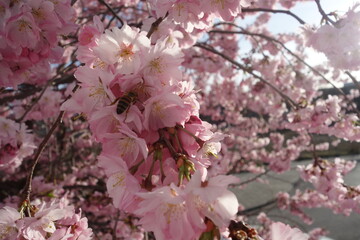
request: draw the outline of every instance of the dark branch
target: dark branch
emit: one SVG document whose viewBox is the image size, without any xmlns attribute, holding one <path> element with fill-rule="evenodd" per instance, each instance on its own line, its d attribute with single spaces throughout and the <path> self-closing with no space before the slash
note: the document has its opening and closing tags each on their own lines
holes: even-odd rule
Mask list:
<svg viewBox="0 0 360 240">
<path fill-rule="evenodd" d="M 35 87 L 33 87 L 33 88 L 22 91 L 18 94 L 11 96 L 7 96 L 0 99 L 0 105 L 4 105 L 15 100 L 20 100 L 28 97 L 36 93 L 37 92 L 41 91 L 41 88 Z"/>
<path fill-rule="evenodd" d="M 25 194 L 26 194 L 24 200 L 30 203 L 30 199 L 32 180 L 35 168 L 37 164 L 41 154 L 45 148 L 51 136 L 57 127 L 61 122 L 65 112 L 63 111 L 62 110 L 53 124 L 51 128 L 41 143 L 35 155 L 33 164 L 32 164 L 25 188 L 26 189 Z"/>
<path fill-rule="evenodd" d="M 146 36 L 149 38 L 150 38 L 152 34 L 156 31 L 161 22 L 168 16 L 168 14 L 167 12 L 164 18 L 161 17 L 159 18 L 154 22 L 153 22 L 149 31 Z"/>
<path fill-rule="evenodd" d="M 243 7 L 242 12 L 264 12 L 277 13 L 281 13 L 289 15 L 293 17 L 301 24 L 305 24 L 307 23 L 295 14 L 290 11 L 286 10 L 269 9 L 263 8 L 244 8 Z"/>
<path fill-rule="evenodd" d="M 45 85 L 40 94 L 26 109 L 22 116 L 15 120 L 17 122 L 22 122 L 26 116 L 31 110 L 39 101 L 42 97 L 49 85 L 51 81 L 49 81 L 48 84 Z"/>
<path fill-rule="evenodd" d="M 323 17 L 323 20 L 324 18 L 326 22 L 330 22 L 333 25 L 337 24 L 336 23 L 336 22 L 329 18 L 327 14 L 324 11 L 321 6 L 320 1 L 321 0 L 315 0 L 316 3 L 319 11 L 320 13 Z"/>
<path fill-rule="evenodd" d="M 283 93 L 277 88 L 269 82 L 262 77 L 253 72 L 251 69 L 244 66 L 238 62 L 234 60 L 228 56 L 222 53 L 211 47 L 201 43 L 196 43 L 194 46 L 204 49 L 218 55 L 231 63 L 239 68 L 245 72 L 249 73 L 249 74 L 263 82 L 271 88 L 283 98 L 293 109 L 297 109 L 298 107 L 296 103 L 289 97 Z"/>
<path fill-rule="evenodd" d="M 277 202 L 277 199 L 272 199 L 274 200 L 271 200 L 265 203 L 249 208 L 242 211 L 240 211 L 236 214 L 239 215 L 248 215 L 252 213 L 250 212 L 257 212 L 258 210 L 262 210 L 262 209 L 271 205 L 272 205 Z"/>
<path fill-rule="evenodd" d="M 360 85 L 358 81 L 356 79 L 349 71 L 345 71 L 345 74 L 347 74 L 353 82 L 356 87 L 360 90 Z"/>
<path fill-rule="evenodd" d="M 122 25 L 123 27 L 124 23 L 124 22 L 120 17 L 114 10 L 110 5 L 103 0 L 99 0 L 99 2 L 106 6 L 109 11 L 117 18 Z M 121 7 L 120 8 L 121 10 Z"/>
<path fill-rule="evenodd" d="M 55 131 L 58 126 L 62 121 L 65 111 L 61 111 L 47 134 L 43 140 L 40 144 L 34 157 L 34 161 L 31 167 L 27 180 L 25 187 L 25 196 L 23 202 L 31 203 L 30 202 L 30 197 L 32 185 L 32 180 L 35 168 L 41 155 L 54 131 Z M 73 92 L 74 92 L 79 88 L 78 84 L 73 90 Z M 71 97 L 70 95 L 65 101 Z"/>
<path fill-rule="evenodd" d="M 240 186 L 241 186 L 252 182 L 261 177 L 265 175 L 269 172 L 268 168 L 266 171 L 255 176 L 254 177 L 239 183 L 240 184 L 235 184 L 233 185 Z"/>
</svg>

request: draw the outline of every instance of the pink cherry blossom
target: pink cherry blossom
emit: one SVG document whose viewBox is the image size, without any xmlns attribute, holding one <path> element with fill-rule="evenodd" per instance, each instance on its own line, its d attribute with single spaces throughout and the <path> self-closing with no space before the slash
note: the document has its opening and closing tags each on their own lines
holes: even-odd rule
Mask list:
<svg viewBox="0 0 360 240">
<path fill-rule="evenodd" d="M 166 186 L 157 189 L 151 192 L 137 194 L 144 200 L 139 204 L 139 208 L 134 212 L 142 217 L 140 221 L 144 228 L 155 233 L 156 239 L 162 240 L 169 239 L 195 239 L 199 237 L 205 226 L 201 228 L 197 225 L 193 225 L 193 220 L 189 209 L 187 208 L 183 191 L 172 184 L 170 186 Z M 157 221 L 153 221 L 156 217 Z"/>
<path fill-rule="evenodd" d="M 183 125 L 185 121 L 189 116 L 189 111 L 185 107 L 183 102 L 180 97 L 176 95 L 171 93 L 163 92 L 163 93 L 153 97 L 149 98 L 144 104 L 145 108 L 144 113 L 144 124 L 145 128 L 151 130 L 155 130 L 166 127 L 173 127 L 177 124 Z"/>
<path fill-rule="evenodd" d="M 150 41 L 146 37 L 144 32 L 140 32 L 140 33 L 126 25 L 121 28 L 123 29 L 114 28 L 110 31 L 111 30 L 106 30 L 104 35 L 101 35 L 100 40 L 99 38 L 98 46 L 94 48 L 94 53 L 103 61 L 108 64 L 116 64 L 116 72 L 123 74 L 128 74 L 137 72 L 141 64 L 140 60 L 142 56 L 143 52 L 147 51 L 150 46 Z"/>
<path fill-rule="evenodd" d="M 309 238 L 310 237 L 306 234 L 302 233 L 299 229 L 295 228 L 292 228 L 288 225 L 284 224 L 280 222 L 273 222 L 271 226 L 271 239 L 274 240 L 308 240 Z"/>
</svg>

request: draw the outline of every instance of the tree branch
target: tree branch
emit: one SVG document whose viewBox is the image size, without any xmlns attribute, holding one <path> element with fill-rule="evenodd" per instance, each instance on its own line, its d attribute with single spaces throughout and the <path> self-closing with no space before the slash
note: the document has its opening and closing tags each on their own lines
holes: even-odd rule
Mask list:
<svg viewBox="0 0 360 240">
<path fill-rule="evenodd" d="M 290 11 L 286 10 L 271 9 L 261 8 L 244 8 L 243 7 L 242 12 L 264 12 L 277 13 L 281 13 L 289 15 L 296 19 L 301 25 L 306 24 L 306 22 L 299 17 L 297 15 Z"/>
<path fill-rule="evenodd" d="M 356 87 L 360 90 L 360 85 L 358 81 L 356 79 L 349 71 L 345 71 L 345 74 L 347 74 L 353 82 Z"/>
<path fill-rule="evenodd" d="M 33 164 L 32 165 L 30 170 L 30 174 L 28 176 L 25 188 L 26 189 L 25 193 L 26 195 L 24 199 L 26 202 L 30 203 L 30 199 L 31 189 L 32 180 L 35 168 L 37 164 L 41 154 L 45 148 L 51 136 L 57 127 L 61 122 L 65 112 L 63 111 L 62 110 L 53 124 L 51 128 L 39 146 L 39 147 L 35 155 Z"/>
<path fill-rule="evenodd" d="M 266 175 L 269 171 L 269 169 L 266 170 L 266 171 L 255 176 L 254 177 L 239 183 L 240 184 L 233 184 L 236 186 L 240 186 L 250 183 L 263 176 L 264 175 Z"/>
<path fill-rule="evenodd" d="M 123 27 L 124 23 L 124 22 L 120 17 L 109 4 L 104 1 L 106 0 L 98 0 L 99 2 L 106 6 L 109 11 L 117 18 L 122 25 Z M 120 8 L 121 10 L 121 7 Z"/>
<path fill-rule="evenodd" d="M 274 200 L 271 200 L 262 204 L 246 209 L 242 211 L 240 211 L 236 214 L 239 215 L 248 215 L 252 212 L 259 210 L 260 210 L 277 202 L 277 199 L 272 199 Z"/>
<path fill-rule="evenodd" d="M 41 91 L 41 88 L 35 87 L 33 88 L 25 90 L 27 91 L 22 91 L 18 94 L 11 96 L 7 96 L 0 99 L 0 106 L 3 105 L 8 104 L 6 103 L 11 102 L 15 100 L 20 100 L 28 97 L 36 93 L 37 92 Z"/>
<path fill-rule="evenodd" d="M 315 0 L 316 3 L 319 11 L 320 13 L 323 17 L 323 20 L 324 18 L 326 22 L 330 22 L 333 25 L 337 24 L 336 23 L 336 22 L 329 18 L 327 14 L 324 11 L 321 6 L 320 1 L 321 0 Z"/>
<path fill-rule="evenodd" d="M 34 161 L 31 167 L 30 172 L 27 179 L 25 187 L 25 195 L 24 199 L 22 203 L 25 203 L 27 207 L 30 202 L 30 197 L 32 186 L 32 180 L 35 168 L 41 155 L 54 131 L 55 131 L 58 126 L 62 121 L 65 111 L 61 111 L 47 134 L 43 140 L 40 144 L 34 157 Z M 73 94 L 78 88 L 80 86 L 76 85 L 73 90 Z M 67 97 L 65 101 L 69 99 L 71 95 Z"/>
<path fill-rule="evenodd" d="M 42 97 L 48 87 L 52 81 L 49 81 L 44 87 L 41 92 L 39 96 L 28 106 L 22 116 L 15 120 L 17 122 L 22 122 L 26 116 L 31 110 L 39 101 Z"/>
<path fill-rule="evenodd" d="M 241 31 L 234 31 L 216 30 L 212 30 L 208 33 L 213 33 L 234 34 L 242 34 L 252 36 L 257 36 L 272 42 L 274 42 L 278 44 L 283 48 L 291 55 L 310 69 L 328 83 L 342 95 L 343 95 L 345 99 L 349 104 L 353 110 L 357 113 L 358 117 L 360 117 L 360 113 L 357 109 L 353 104 L 342 90 L 335 86 L 335 84 L 333 83 L 328 79 L 321 73 L 296 54 L 291 51 L 290 49 L 285 46 L 285 44 L 278 40 L 269 36 L 263 34 L 257 33 L 252 33 L 245 30 L 240 27 L 237 27 L 243 30 Z M 223 23 L 226 24 L 228 23 Z"/>
<path fill-rule="evenodd" d="M 289 97 L 283 93 L 277 88 L 269 82 L 262 77 L 256 74 L 250 69 L 244 66 L 243 65 L 224 54 L 220 52 L 213 48 L 202 43 L 196 43 L 194 46 L 204 49 L 218 55 L 231 63 L 239 68 L 245 72 L 249 73 L 249 74 L 263 82 L 271 88 L 277 93 L 288 103 L 290 107 L 294 109 L 298 109 L 298 107 L 296 103 Z"/>
<path fill-rule="evenodd" d="M 154 22 L 152 24 L 149 31 L 146 36 L 149 38 L 150 38 L 152 34 L 156 31 L 161 22 L 168 16 L 168 11 L 165 16 L 163 17 L 165 18 L 161 17 L 159 18 Z"/>
</svg>

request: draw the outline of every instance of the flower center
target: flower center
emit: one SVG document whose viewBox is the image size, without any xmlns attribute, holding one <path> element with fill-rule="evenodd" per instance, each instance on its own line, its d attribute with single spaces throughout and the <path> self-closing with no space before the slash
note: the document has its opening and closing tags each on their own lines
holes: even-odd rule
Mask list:
<svg viewBox="0 0 360 240">
<path fill-rule="evenodd" d="M 22 19 L 21 18 L 18 22 L 18 29 L 20 32 L 26 30 L 26 28 L 32 29 L 31 28 L 28 22 Z"/>
<path fill-rule="evenodd" d="M 121 58 L 125 61 L 131 61 L 132 58 L 134 54 L 133 49 L 133 45 L 131 44 L 127 45 L 122 43 L 120 47 L 120 52 L 119 50 L 118 56 Z"/>
<path fill-rule="evenodd" d="M 224 9 L 225 5 L 225 0 L 214 0 L 211 2 L 217 5 L 221 5 L 221 8 Z"/>
<path fill-rule="evenodd" d="M 159 57 L 157 58 L 156 58 L 151 61 L 150 62 L 149 64 L 152 71 L 156 72 L 160 74 L 163 72 L 162 69 L 161 58 Z"/>
</svg>

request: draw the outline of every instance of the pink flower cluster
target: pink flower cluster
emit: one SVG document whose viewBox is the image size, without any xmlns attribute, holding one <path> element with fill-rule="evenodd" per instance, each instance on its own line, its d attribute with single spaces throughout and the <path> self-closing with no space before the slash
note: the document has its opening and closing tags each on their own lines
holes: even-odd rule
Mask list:
<svg viewBox="0 0 360 240">
<path fill-rule="evenodd" d="M 47 88 L 44 93 L 38 102 L 32 107 L 30 112 L 26 115 L 25 120 L 42 120 L 49 119 L 57 115 L 60 107 L 60 103 L 63 101 L 61 92 L 52 90 L 53 89 Z M 24 104 L 26 107 L 26 104 L 30 105 L 31 103 L 31 99 L 26 99 L 28 100 L 23 100 L 22 102 L 18 101 L 15 106 L 14 108 L 14 112 L 16 117 L 19 118 L 23 115 L 26 110 L 25 108 L 24 110 Z"/>
<path fill-rule="evenodd" d="M 37 206 L 32 206 L 30 212 L 31 216 L 25 217 L 20 214 L 16 209 L 6 206 L 0 210 L 0 235 L 1 239 L 16 239 L 39 240 L 43 240 L 47 239 L 52 240 L 58 239 L 75 240 L 87 240 L 91 239 L 92 231 L 88 226 L 87 219 L 85 218 L 81 218 L 81 212 L 76 214 L 73 207 L 66 205 L 64 201 L 58 202 L 54 201 L 49 203 L 42 202 Z"/>
<path fill-rule="evenodd" d="M 85 60 L 86 65 L 78 69 L 75 74 L 82 87 L 61 107 L 65 110 L 81 113 L 85 116 L 96 139 L 102 143 L 102 154 L 98 157 L 99 165 L 105 170 L 107 177 L 107 189 L 116 207 L 129 213 L 133 213 L 140 217 L 139 223 L 148 231 L 153 231 L 157 239 L 196 239 L 206 230 L 205 218 L 209 219 L 220 229 L 226 228 L 238 209 L 238 203 L 235 195 L 226 189 L 228 185 L 238 181 L 237 177 L 227 176 L 210 177 L 206 170 L 212 166 L 212 160 L 220 150 L 222 135 L 213 133 L 209 124 L 199 119 L 199 107 L 192 84 L 182 80 L 182 75 L 179 69 L 183 56 L 178 46 L 165 40 L 159 40 L 153 46 L 143 32 L 139 32 L 125 25 L 120 29 L 114 28 L 101 34 L 101 24 L 96 26 L 84 27 L 80 36 L 90 36 L 88 41 L 82 41 L 82 46 L 78 54 L 79 59 Z M 220 174 L 212 171 L 213 175 Z M 154 221 L 155 216 L 158 221 Z"/>
<path fill-rule="evenodd" d="M 316 228 L 312 230 L 307 234 L 303 233 L 300 229 L 296 228 L 292 228 L 288 225 L 281 222 L 275 222 L 273 221 L 269 218 L 267 216 L 264 212 L 262 212 L 258 215 L 257 219 L 264 227 L 260 229 L 260 233 L 261 232 L 264 239 L 275 240 L 315 240 L 319 239 L 320 236 L 322 236 L 326 235 L 324 230 L 320 228 Z"/>
<path fill-rule="evenodd" d="M 300 109 L 289 113 L 287 117 L 289 121 L 282 123 L 283 127 L 296 131 L 303 131 L 305 130 L 311 133 L 315 133 L 332 135 L 346 140 L 355 141 L 359 141 L 360 133 L 360 127 L 356 125 L 359 120 L 358 116 L 354 114 L 344 112 L 343 105 L 345 104 L 343 98 L 336 96 L 328 96 L 328 98 L 324 100 L 320 99 L 316 101 L 317 102 Z"/>
<path fill-rule="evenodd" d="M 308 240 L 309 238 L 310 237 L 306 234 L 305 234 L 298 229 L 296 228 L 291 228 L 290 226 L 280 222 L 273 222 L 271 225 L 271 240 Z"/>
<path fill-rule="evenodd" d="M 144 19 L 142 29 L 146 31 L 150 30 L 152 25 L 157 19 L 162 18 L 162 23 L 158 26 L 156 28 L 151 36 L 152 43 L 154 43 L 160 39 L 166 39 L 170 42 L 178 42 L 182 48 L 187 48 L 193 46 L 198 38 L 208 29 L 212 26 L 214 19 L 217 19 L 227 21 L 231 21 L 241 14 L 241 8 L 250 6 L 253 0 L 224 0 L 220 1 L 206 0 L 190 0 L 192 1 L 176 0 L 167 1 L 161 0 L 153 0 L 148 1 L 151 8 L 151 18 Z"/>
<path fill-rule="evenodd" d="M 312 219 L 301 209 L 306 208 L 314 208 L 325 207 L 331 209 L 336 213 L 341 213 L 348 216 L 352 211 L 359 212 L 359 205 L 360 195 L 359 186 L 355 187 L 347 186 L 344 181 L 343 177 L 356 166 L 356 162 L 352 161 L 348 161 L 337 158 L 332 162 L 323 160 L 319 160 L 314 164 L 298 167 L 302 178 L 306 181 L 310 182 L 314 185 L 315 189 L 308 189 L 304 191 L 297 190 L 292 198 L 288 193 L 279 192 L 277 196 L 279 208 L 284 210 L 287 209 L 293 214 L 301 218 L 306 224 L 312 224 Z"/>
<path fill-rule="evenodd" d="M 60 60 L 63 50 L 58 46 L 59 36 L 68 34 L 74 30 L 76 25 L 73 22 L 75 10 L 71 8 L 69 0 L 50 1 L 48 0 L 22 0 L 18 1 L 0 1 L 0 70 L 1 74 L 0 83 L 0 87 L 15 87 L 23 82 L 30 83 L 40 83 L 48 79 L 50 71 L 50 64 Z"/>
<path fill-rule="evenodd" d="M 15 170 L 22 162 L 25 157 L 30 156 L 35 148 L 33 141 L 33 135 L 27 132 L 25 124 L 20 124 L 13 121 L 0 116 L 0 171 L 8 173 L 13 173 Z"/>
<path fill-rule="evenodd" d="M 327 24 L 322 26 L 313 33 L 311 30 L 305 33 L 308 35 L 308 45 L 319 51 L 324 53 L 332 66 L 340 69 L 359 70 L 360 60 L 360 54 L 359 50 L 360 46 L 360 31 L 359 26 L 360 16 L 360 12 L 356 12 L 354 7 L 341 19 L 333 26 Z"/>
<path fill-rule="evenodd" d="M 188 32 L 192 32 L 194 28 L 197 29 L 203 29 L 211 24 L 214 18 L 219 18 L 225 21 L 232 21 L 241 11 L 241 7 L 245 7 L 249 6 L 254 1 L 250 0 L 226 0 L 218 1 L 208 0 L 204 1 L 198 0 L 187 1 L 179 0 L 166 1 L 162 0 L 153 0 L 149 1 L 152 8 L 156 14 L 156 17 L 164 17 L 168 14 L 169 18 L 173 20 L 177 23 L 183 24 L 184 29 Z"/>
<path fill-rule="evenodd" d="M 332 162 L 321 160 L 318 161 L 313 164 L 306 166 L 299 166 L 299 169 L 302 179 L 311 183 L 312 183 L 317 191 L 327 197 L 327 201 L 333 202 L 330 207 L 337 213 L 342 213 L 348 215 L 353 211 L 360 213 L 359 202 L 360 204 L 360 186 L 352 187 L 345 184 L 343 177 L 351 170 L 356 166 L 356 162 L 352 161 L 348 161 L 341 159 L 337 158 Z"/>
</svg>

